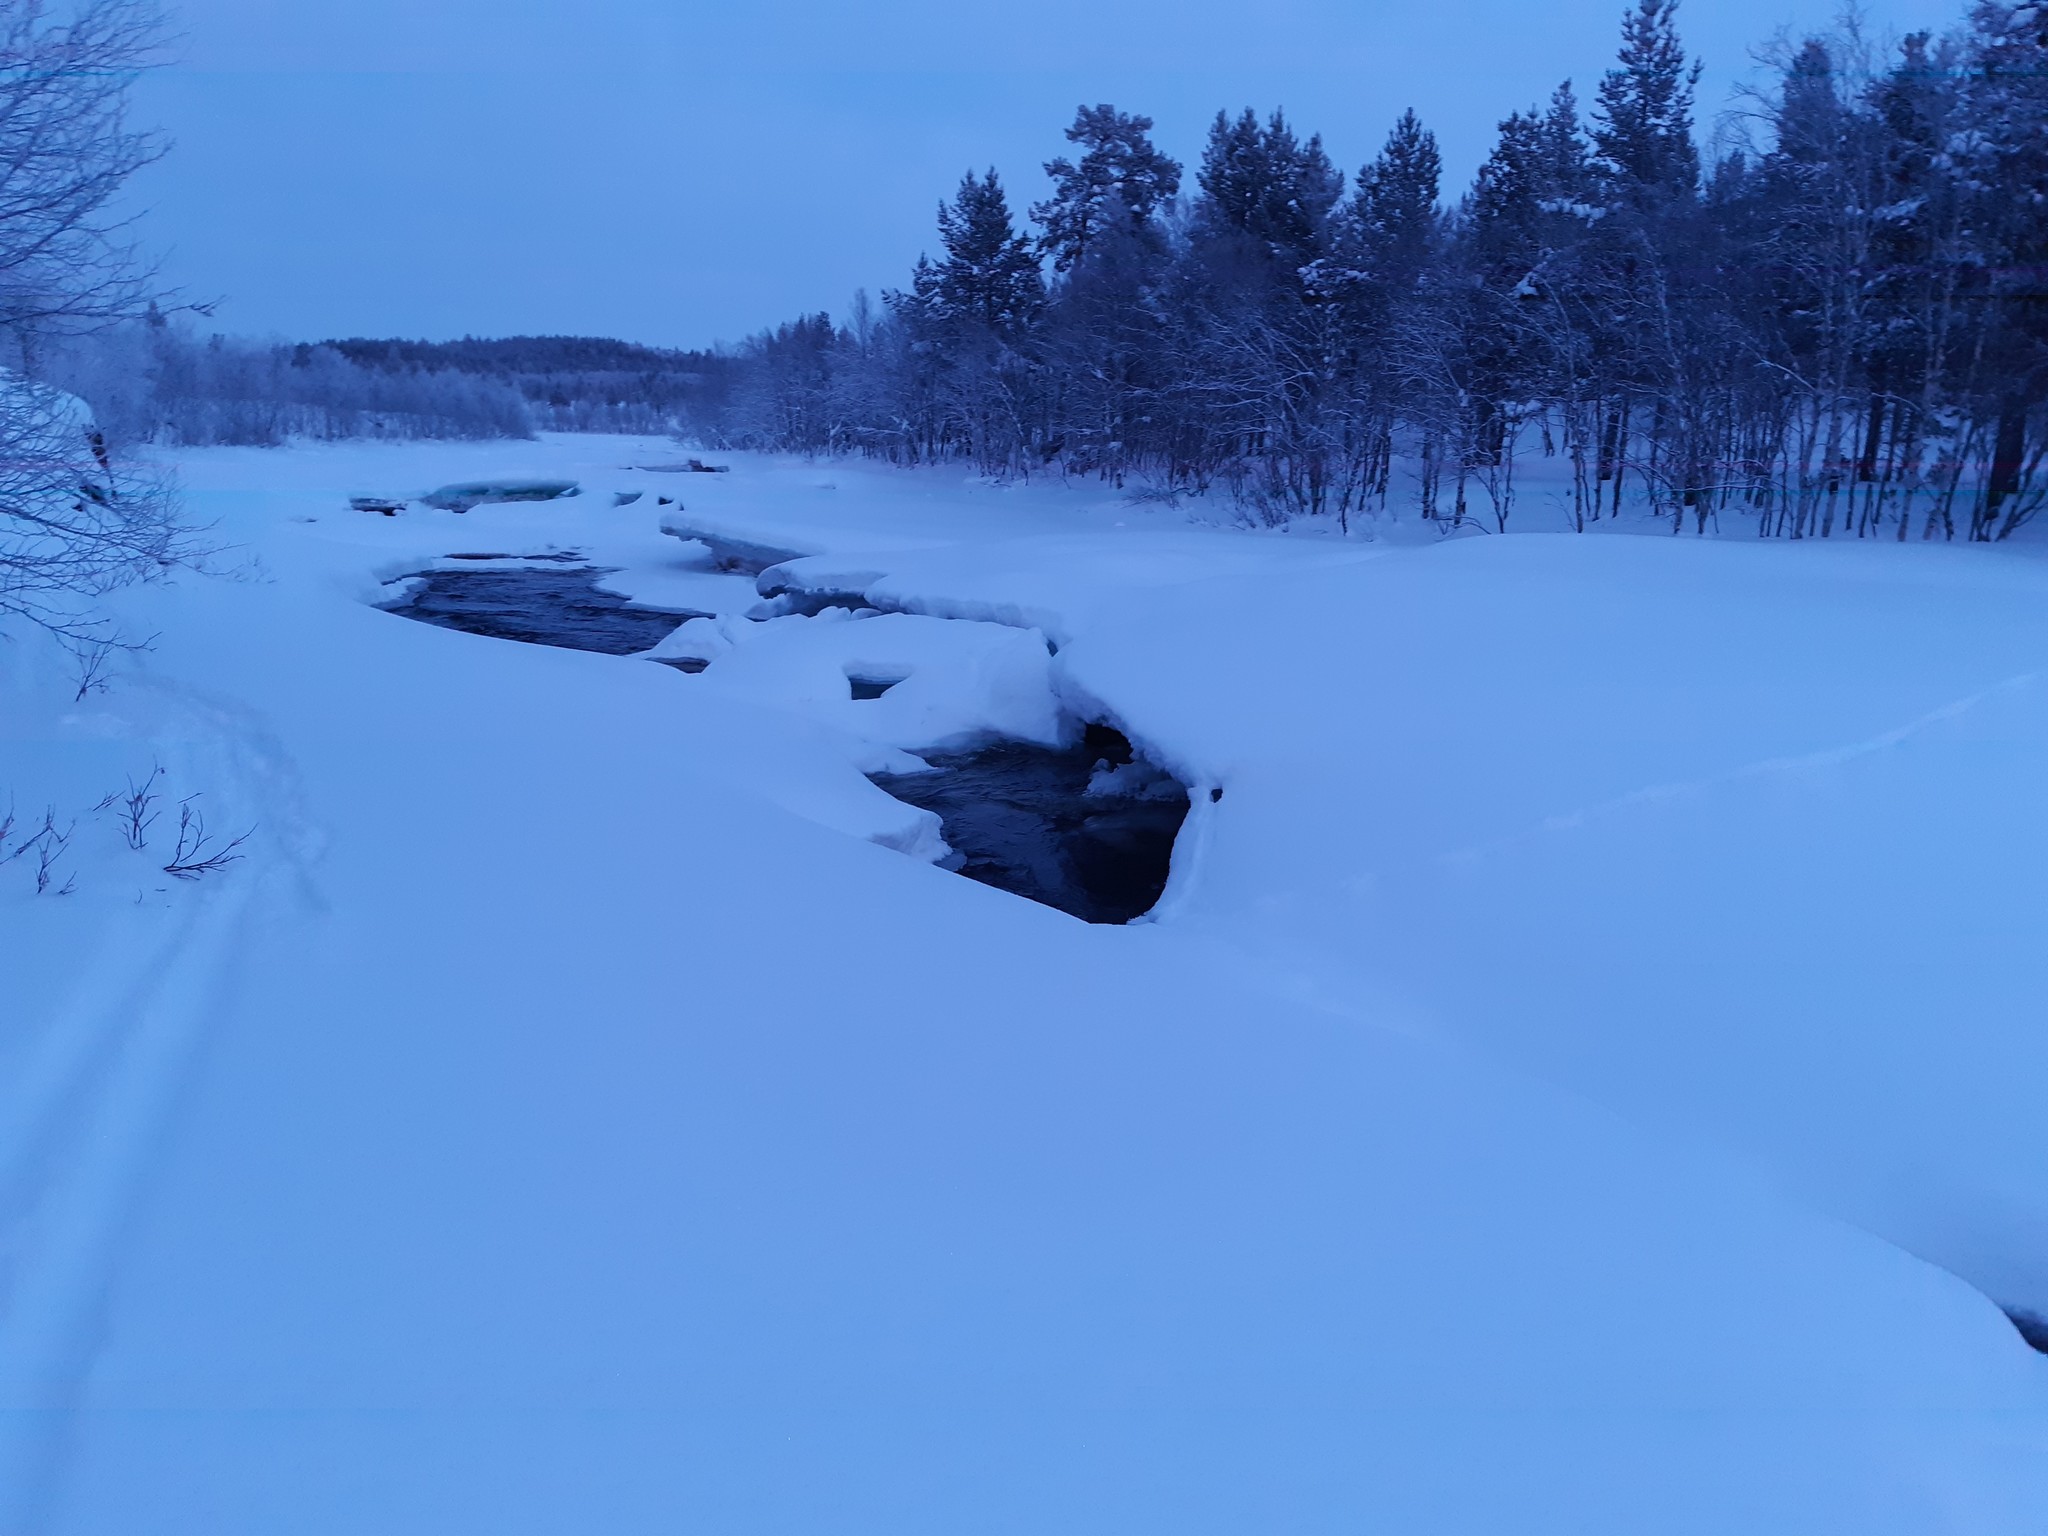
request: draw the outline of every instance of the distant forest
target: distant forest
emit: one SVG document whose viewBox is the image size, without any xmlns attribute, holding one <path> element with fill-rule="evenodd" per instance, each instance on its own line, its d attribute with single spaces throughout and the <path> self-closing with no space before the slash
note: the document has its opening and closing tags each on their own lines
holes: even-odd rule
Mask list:
<svg viewBox="0 0 2048 1536">
<path fill-rule="evenodd" d="M 523 438 L 537 431 L 677 433 L 718 412 L 718 398 L 737 366 L 733 358 L 710 353 L 666 350 L 602 338 L 524 337 L 446 342 L 353 339 L 308 343 L 256 343 L 224 336 L 197 337 L 189 328 L 155 317 L 139 325 L 50 345 L 39 371 L 89 400 L 103 427 L 118 441 L 187 444 L 278 445 L 295 438 Z"/>
<path fill-rule="evenodd" d="M 1397 504 L 1425 518 L 1506 529 L 1535 459 L 1579 528 L 1645 508 L 1673 527 L 1794 536 L 2000 539 L 2028 521 L 2048 491 L 2048 0 L 1980 0 L 1953 30 L 1879 46 L 1854 23 L 1775 50 L 1774 81 L 1702 143 L 1674 0 L 1634 0 L 1616 56 L 1583 107 L 1571 83 L 1506 119 L 1469 192 L 1445 202 L 1436 139 L 1411 111 L 1396 121 L 1379 155 L 1349 177 L 1280 113 L 1218 113 L 1192 177 L 1150 141 L 1151 119 L 1106 105 L 1081 108 L 1047 171 L 1053 191 L 1020 221 L 995 170 L 968 174 L 938 213 L 937 247 L 900 290 L 856 298 L 847 316 L 806 315 L 712 354 L 570 338 L 424 343 L 354 340 L 269 349 L 146 327 L 126 339 L 141 370 L 72 358 L 73 385 L 134 434 L 178 441 L 270 441 L 297 434 L 486 435 L 543 429 L 673 431 L 716 446 L 969 464 L 990 475 L 1094 475 L 1143 495 L 1227 492 L 1252 520 L 1353 519 Z"/>
</svg>

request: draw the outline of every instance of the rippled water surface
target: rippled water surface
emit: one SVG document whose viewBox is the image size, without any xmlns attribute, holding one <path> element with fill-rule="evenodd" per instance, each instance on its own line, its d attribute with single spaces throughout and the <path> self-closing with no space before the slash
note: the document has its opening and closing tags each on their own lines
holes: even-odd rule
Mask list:
<svg viewBox="0 0 2048 1536">
<path fill-rule="evenodd" d="M 697 612 L 642 607 L 598 588 L 597 581 L 609 572 L 587 566 L 561 569 L 433 570 L 416 577 L 412 593 L 386 611 L 465 632 L 615 655 L 629 655 L 651 648 Z"/>
</svg>

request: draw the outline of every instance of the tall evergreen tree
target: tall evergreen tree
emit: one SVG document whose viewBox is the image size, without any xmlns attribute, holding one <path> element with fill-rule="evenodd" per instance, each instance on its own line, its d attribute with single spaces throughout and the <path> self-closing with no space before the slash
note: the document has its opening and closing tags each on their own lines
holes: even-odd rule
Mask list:
<svg viewBox="0 0 2048 1536">
<path fill-rule="evenodd" d="M 1516 112 L 1499 123 L 1496 143 L 1477 173 L 1467 212 L 1473 245 L 1483 272 L 1496 279 L 1507 273 L 1516 282 L 1537 259 L 1547 183 L 1544 161 L 1543 121 L 1537 114 Z"/>
<path fill-rule="evenodd" d="M 1479 169 L 1465 209 L 1467 241 L 1485 282 L 1524 288 L 1524 296 L 1533 297 L 1536 290 L 1522 287 L 1545 258 L 1570 248 L 1585 232 L 1588 220 L 1601 211 L 1592 204 L 1592 172 L 1570 81 L 1558 86 L 1547 107 L 1513 113 L 1499 123 L 1496 144 Z M 1562 274 L 1552 271 L 1547 281 L 1558 282 Z"/>
<path fill-rule="evenodd" d="M 1988 471 L 1977 502 L 1972 532 L 1989 538 L 2009 531 L 2042 500 L 2040 491 L 2029 492 L 2048 454 L 2048 0 L 1979 0 L 1971 13 L 1970 70 L 1966 95 L 1973 132 L 1951 143 L 1951 153 L 1967 181 L 1967 215 L 1976 259 L 1965 291 L 1977 312 L 1979 347 L 1965 390 L 1976 399 L 1990 447 Z"/>
<path fill-rule="evenodd" d="M 1571 81 L 1567 79 L 1556 88 L 1542 118 L 1540 131 L 1541 163 L 1546 211 L 1583 215 L 1591 201 L 1592 170 Z"/>
<path fill-rule="evenodd" d="M 947 259 L 937 264 L 922 256 L 914 274 L 910 308 L 920 322 L 936 327 L 972 326 L 992 337 L 1009 342 L 1021 337 L 1044 300 L 1044 282 L 1032 241 L 1015 230 L 1007 200 L 993 167 L 981 178 L 967 172 L 952 202 L 939 206 L 938 224 Z"/>
<path fill-rule="evenodd" d="M 1056 271 L 1067 272 L 1110 230 L 1149 230 L 1156 212 L 1178 194 L 1182 167 L 1150 143 L 1151 119 L 1103 105 L 1079 108 L 1065 138 L 1085 150 L 1077 162 L 1062 156 L 1047 162 L 1044 168 L 1056 187 L 1051 198 L 1033 207 L 1031 217 L 1043 227 L 1039 248 L 1052 259 Z"/>
<path fill-rule="evenodd" d="M 1248 107 L 1235 120 L 1220 112 L 1213 123 L 1197 179 L 1203 196 L 1198 216 L 1209 233 L 1243 236 L 1287 268 L 1300 268 L 1319 253 L 1327 222 L 1343 191 L 1343 179 L 1324 149 L 1319 134 L 1300 141 L 1279 110 L 1274 111 L 1263 126 Z"/>
<path fill-rule="evenodd" d="M 1601 80 L 1593 139 L 1616 202 L 1652 205 L 1692 195 L 1699 182 L 1700 160 L 1693 136 L 1692 103 L 1701 66 L 1688 63 L 1675 26 L 1676 0 L 1640 0 L 1625 17 L 1618 65 Z"/>
<path fill-rule="evenodd" d="M 1409 108 L 1397 122 L 1379 156 L 1358 173 L 1355 200 L 1356 219 L 1372 270 L 1380 280 L 1403 288 L 1412 287 L 1434 259 L 1438 230 L 1437 208 L 1441 161 L 1436 139 Z"/>
</svg>

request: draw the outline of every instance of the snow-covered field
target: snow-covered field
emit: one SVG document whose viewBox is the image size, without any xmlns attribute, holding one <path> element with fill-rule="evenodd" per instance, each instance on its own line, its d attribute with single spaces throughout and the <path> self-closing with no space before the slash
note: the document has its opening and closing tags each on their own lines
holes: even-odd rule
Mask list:
<svg viewBox="0 0 2048 1536">
<path fill-rule="evenodd" d="M 567 437 L 536 443 L 193 451 L 178 466 L 225 571 L 123 599 L 154 651 L 82 702 L 34 641 L 0 649 L 0 804 L 77 829 L 39 896 L 34 854 L 0 866 L 0 1530 L 88 1536 L 734 1533 L 1587 1536 L 2036 1532 L 2048 1527 L 2048 1367 L 1995 1306 L 2048 1311 L 2048 967 L 2038 935 L 2048 901 L 2048 565 L 2021 551 L 1537 535 L 1378 544 L 1207 527 L 1102 491 L 735 458 L 730 475 L 652 474 L 671 444 Z M 1157 919 L 1096 927 L 937 869 L 938 827 L 861 776 L 994 733 L 1049 739 L 1081 717 L 1113 723 L 1194 790 Z M 662 645 L 705 672 L 459 634 L 376 611 L 388 580 L 452 553 L 535 554 L 581 551 L 628 597 L 713 613 Z M 758 593 L 661 525 L 777 555 L 764 589 L 861 594 L 898 614 L 745 620 Z M 345 498 L 518 473 L 580 479 L 576 500 L 373 516 Z M 164 875 L 182 797 L 220 841 L 253 829 L 240 863 L 190 882 Z M 161 768 L 163 816 L 138 852 L 100 800 Z M 851 700 L 846 677 L 904 676 L 882 699 Z"/>
</svg>

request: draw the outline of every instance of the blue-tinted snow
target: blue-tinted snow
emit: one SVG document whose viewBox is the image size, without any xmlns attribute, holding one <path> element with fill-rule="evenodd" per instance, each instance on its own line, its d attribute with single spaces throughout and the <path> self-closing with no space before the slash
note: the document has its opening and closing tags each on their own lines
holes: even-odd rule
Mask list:
<svg viewBox="0 0 2048 1536">
<path fill-rule="evenodd" d="M 10 682 L 7 771 L 33 793 L 96 800 L 108 768 L 158 752 L 262 830 L 231 879 L 136 906 L 109 876 L 66 908 L 0 887 L 5 1030 L 9 1122 L 49 1133 L 7 1141 L 9 1518 L 62 1533 L 982 1532 L 1900 1533 L 2033 1531 L 2048 1500 L 2048 1371 L 1981 1293 L 2033 1285 L 2045 1138 L 2025 1089 L 2041 1075 L 2034 794 L 2048 756 L 2043 573 L 2011 552 L 1757 549 L 1666 540 L 1513 538 L 1398 550 L 1189 527 L 1089 490 L 997 487 L 740 460 L 690 505 L 921 613 L 1038 625 L 1061 642 L 1037 686 L 1071 713 L 1112 720 L 1198 790 L 1159 922 L 1099 929 L 931 868 L 927 824 L 861 776 L 907 749 L 860 733 L 884 700 L 810 699 L 858 619 L 796 620 L 831 640 L 704 675 L 407 624 L 372 608 L 381 578 L 459 549 L 581 548 L 630 597 L 705 580 L 703 554 L 607 496 L 380 519 L 346 511 L 349 491 L 533 473 L 626 491 L 657 444 L 575 438 L 535 444 L 185 454 L 195 502 L 262 558 L 265 580 L 184 579 L 133 604 L 160 646 L 114 693 L 76 709 L 34 679 Z M 987 710 L 961 652 L 936 707 Z"/>
</svg>

